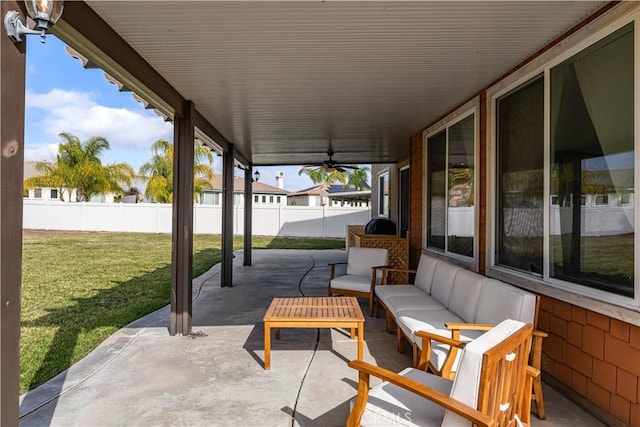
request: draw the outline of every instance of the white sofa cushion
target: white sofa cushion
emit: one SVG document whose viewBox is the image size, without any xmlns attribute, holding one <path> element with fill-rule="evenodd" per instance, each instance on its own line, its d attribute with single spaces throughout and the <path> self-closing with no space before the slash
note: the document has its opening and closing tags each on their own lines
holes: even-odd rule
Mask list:
<svg viewBox="0 0 640 427">
<path fill-rule="evenodd" d="M 397 295 L 388 297 L 384 304 L 394 317 L 399 311 L 408 310 L 445 310 L 446 308 L 432 297 L 421 291 L 421 295 Z"/>
<path fill-rule="evenodd" d="M 462 353 L 460 360 L 460 364 L 452 387 L 450 396 L 455 399 L 472 407 L 477 407 L 477 401 L 479 393 L 480 379 L 482 367 L 483 354 L 506 339 L 522 327 L 524 323 L 514 320 L 509 319 L 502 322 L 475 340 L 466 345 Z M 450 411 L 445 411 L 445 415 L 442 424 L 443 427 L 456 427 L 464 425 L 469 425 L 469 422 L 458 415 Z"/>
<path fill-rule="evenodd" d="M 424 291 L 413 285 L 403 285 L 391 285 L 375 286 L 375 293 L 379 300 L 381 300 L 386 307 L 386 302 L 390 297 L 405 296 L 415 297 L 416 296 L 425 295 Z"/>
<path fill-rule="evenodd" d="M 461 268 L 443 261 L 438 261 L 434 274 L 433 282 L 431 288 L 431 296 L 433 297 L 445 307 L 449 307 L 449 301 L 456 273 Z"/>
<path fill-rule="evenodd" d="M 368 400 L 361 421 L 361 426 L 440 426 L 444 417 L 445 412 L 444 408 L 432 402 L 393 384 L 384 382 L 370 389 Z M 450 394 L 453 381 L 427 373 L 418 369 L 408 368 L 399 373 L 399 375 L 412 379 L 448 395 Z"/>
<path fill-rule="evenodd" d="M 444 309 L 440 310 L 431 310 L 418 309 L 414 310 L 401 310 L 397 312 L 396 317 L 397 324 L 410 342 L 415 342 L 415 331 L 427 331 L 437 333 L 444 336 L 451 337 L 451 331 L 445 328 L 444 325 L 447 322 L 462 322 L 460 318 L 448 310 Z"/>
<path fill-rule="evenodd" d="M 384 266 L 388 264 L 388 253 L 387 249 L 354 247 L 349 249 L 347 269 L 346 271 L 347 275 L 352 275 L 372 277 L 372 267 L 380 266 Z M 378 274 L 380 278 L 382 274 L 380 270 Z"/>
<path fill-rule="evenodd" d="M 341 290 L 345 290 L 361 292 L 370 292 L 371 288 L 371 277 L 368 277 L 356 275 L 343 275 L 331 280 L 330 285 L 332 289 Z"/>
<path fill-rule="evenodd" d="M 414 284 L 423 290 L 428 294 L 430 294 L 437 264 L 438 264 L 438 260 L 434 257 L 429 256 L 425 254 L 422 254 L 419 261 L 415 277 Z"/>
<path fill-rule="evenodd" d="M 528 323 L 534 323 L 536 304 L 536 295 L 494 279 L 487 278 L 483 285 L 478 302 L 474 323 L 498 324 L 506 319 L 513 319 Z"/>
<path fill-rule="evenodd" d="M 448 309 L 458 316 L 466 322 L 470 323 L 474 323 L 479 298 L 485 277 L 481 275 L 465 269 L 460 269 L 456 272 L 449 302 Z"/>
</svg>

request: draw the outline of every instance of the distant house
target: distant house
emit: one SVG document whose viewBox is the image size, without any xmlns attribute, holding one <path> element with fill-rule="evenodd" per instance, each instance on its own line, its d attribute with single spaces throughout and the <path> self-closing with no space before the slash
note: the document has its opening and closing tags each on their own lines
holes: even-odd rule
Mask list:
<svg viewBox="0 0 640 427">
<path fill-rule="evenodd" d="M 64 188 L 64 195 L 60 193 L 60 189 L 48 187 L 34 188 L 24 189 L 23 198 L 25 199 L 51 201 L 61 200 L 75 202 L 76 200 L 76 189 L 72 190 L 70 198 L 68 190 Z M 40 175 L 40 174 L 36 169 L 36 165 L 41 162 L 27 161 L 24 164 L 24 180 Z M 89 202 L 96 203 L 112 203 L 116 201 L 114 193 L 109 193 L 105 194 L 95 194 L 90 198 Z"/>
<path fill-rule="evenodd" d="M 287 196 L 289 192 L 280 187 L 276 187 L 259 182 L 252 183 L 253 199 L 253 203 L 257 205 L 278 205 L 287 206 Z M 212 181 L 213 189 L 204 191 L 200 200 L 200 204 L 209 205 L 222 205 L 222 176 L 216 175 Z M 244 202 L 244 178 L 236 176 L 234 178 L 234 205 L 242 205 Z M 283 185 L 283 179 L 278 179 L 278 185 Z"/>
<path fill-rule="evenodd" d="M 369 206 L 371 198 L 371 189 L 367 187 L 365 190 L 357 190 L 351 187 L 347 187 L 339 184 L 333 184 L 328 187 L 323 184 L 288 194 L 287 203 L 290 206 L 339 206 L 351 207 L 362 206 Z"/>
</svg>

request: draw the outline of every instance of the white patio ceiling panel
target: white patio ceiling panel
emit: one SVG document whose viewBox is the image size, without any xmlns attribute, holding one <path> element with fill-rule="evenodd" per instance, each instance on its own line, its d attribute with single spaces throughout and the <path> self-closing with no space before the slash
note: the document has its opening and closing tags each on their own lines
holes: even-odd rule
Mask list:
<svg viewBox="0 0 640 427">
<path fill-rule="evenodd" d="M 230 141 L 255 164 L 299 164 L 323 160 L 330 142 L 336 152 L 335 158 L 342 162 L 364 163 L 396 161 L 409 154 L 409 137 L 465 100 L 601 6 L 605 2 L 512 1 L 490 2 L 292 2 L 88 1 L 89 5 L 174 87 L 187 99 L 193 100 L 198 110 Z"/>
</svg>

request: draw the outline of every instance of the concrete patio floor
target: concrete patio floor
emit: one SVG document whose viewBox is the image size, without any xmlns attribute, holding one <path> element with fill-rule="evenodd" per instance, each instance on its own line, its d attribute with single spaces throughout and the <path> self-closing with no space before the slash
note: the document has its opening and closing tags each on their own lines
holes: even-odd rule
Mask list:
<svg viewBox="0 0 640 427">
<path fill-rule="evenodd" d="M 219 287 L 219 265 L 194 281 L 193 335 L 188 337 L 170 337 L 167 330 L 169 311 L 167 307 L 142 318 L 117 332 L 81 361 L 47 383 L 20 398 L 20 423 L 24 426 L 63 425 L 92 426 L 142 425 L 149 426 L 198 425 L 253 426 L 317 426 L 344 425 L 349 412 L 349 401 L 356 395 L 357 373 L 346 366 L 346 362 L 356 357 L 356 342 L 349 339 L 348 333 L 340 330 L 296 329 L 282 331 L 281 340 L 272 340 L 271 370 L 263 371 L 263 339 L 262 318 L 271 299 L 276 296 L 325 295 L 329 270 L 327 263 L 346 260 L 346 252 L 338 250 L 311 251 L 295 250 L 255 250 L 253 254 L 253 267 L 243 267 L 240 255 L 234 261 L 234 288 Z M 366 317 L 365 360 L 398 372 L 412 362 L 409 354 L 398 354 L 395 349 L 395 336 L 384 332 L 384 320 Z M 545 400 L 548 416 L 544 422 L 532 416 L 533 426 L 598 426 L 602 424 L 545 384 Z"/>
</svg>

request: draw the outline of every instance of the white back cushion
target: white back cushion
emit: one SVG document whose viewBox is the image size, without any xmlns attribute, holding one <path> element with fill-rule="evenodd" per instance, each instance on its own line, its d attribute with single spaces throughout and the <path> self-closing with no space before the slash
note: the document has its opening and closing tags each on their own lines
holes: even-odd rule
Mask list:
<svg viewBox="0 0 640 427">
<path fill-rule="evenodd" d="M 524 326 L 523 322 L 512 320 L 505 320 L 475 340 L 466 345 L 462 353 L 459 366 L 455 377 L 450 396 L 455 399 L 472 407 L 477 408 L 480 377 L 482 365 L 483 354 L 510 336 Z M 451 427 L 457 427 L 465 425 L 470 425 L 470 423 L 458 415 L 450 411 L 446 411 L 442 426 Z"/>
<path fill-rule="evenodd" d="M 474 323 L 478 301 L 485 278 L 481 275 L 475 273 L 471 271 L 461 268 L 456 273 L 451 294 L 448 309 L 468 323 Z"/>
<path fill-rule="evenodd" d="M 454 279 L 457 271 L 459 267 L 453 265 L 443 261 L 438 261 L 435 271 L 433 281 L 431 288 L 431 296 L 443 305 L 443 306 L 448 307 Z"/>
<path fill-rule="evenodd" d="M 384 266 L 388 264 L 388 253 L 387 249 L 373 248 L 366 248 L 354 247 L 349 249 L 348 257 L 347 274 L 352 275 L 366 276 L 370 278 L 372 273 L 371 268 L 377 266 Z M 380 271 L 378 275 L 382 275 Z"/>
<path fill-rule="evenodd" d="M 535 295 L 516 287 L 494 279 L 487 278 L 484 282 L 476 310 L 475 323 L 497 324 L 506 319 L 513 319 L 528 323 L 534 323 L 536 300 Z"/>
<path fill-rule="evenodd" d="M 420 258 L 415 278 L 414 284 L 426 292 L 430 294 L 435 271 L 438 261 L 436 258 L 429 256 L 423 253 Z"/>
</svg>

